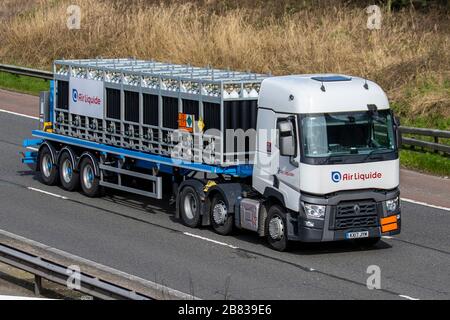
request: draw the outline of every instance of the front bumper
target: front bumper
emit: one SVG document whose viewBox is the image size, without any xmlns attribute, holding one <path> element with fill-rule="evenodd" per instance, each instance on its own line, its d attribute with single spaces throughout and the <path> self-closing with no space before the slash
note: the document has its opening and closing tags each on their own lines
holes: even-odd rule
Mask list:
<svg viewBox="0 0 450 320">
<path fill-rule="evenodd" d="M 288 235 L 288 240 L 307 242 L 318 242 L 348 240 L 346 236 L 349 232 L 367 231 L 370 238 L 395 235 L 400 233 L 401 229 L 401 208 L 399 207 L 394 212 L 388 213 L 385 205 L 385 201 L 399 196 L 399 189 L 389 191 L 351 191 L 343 192 L 327 197 L 319 197 L 307 195 L 301 195 L 301 201 L 321 205 L 326 205 L 326 212 L 323 220 L 313 219 L 308 219 L 302 211 L 299 213 L 289 213 L 287 217 Z M 351 214 L 345 218 L 346 223 L 343 227 L 342 221 L 338 214 L 338 207 L 344 203 L 347 205 L 365 204 L 370 203 L 374 209 L 368 214 Z M 390 224 L 388 228 L 384 222 L 386 217 L 393 217 L 386 220 L 390 222 L 395 219 L 395 224 Z"/>
</svg>

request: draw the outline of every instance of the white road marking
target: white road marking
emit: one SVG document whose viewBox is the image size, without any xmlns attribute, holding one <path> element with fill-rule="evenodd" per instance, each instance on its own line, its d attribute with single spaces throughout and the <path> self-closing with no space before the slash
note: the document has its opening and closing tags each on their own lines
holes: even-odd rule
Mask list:
<svg viewBox="0 0 450 320">
<path fill-rule="evenodd" d="M 14 115 L 23 117 L 32 119 L 37 120 L 39 120 L 39 117 L 32 116 L 19 113 L 13 112 L 8 110 L 2 109 L 0 109 L 0 112 L 2 112 Z"/>
<path fill-rule="evenodd" d="M 382 238 L 387 239 L 393 239 L 393 237 L 391 236 L 382 236 Z"/>
<path fill-rule="evenodd" d="M 402 201 L 408 202 L 416 204 L 433 208 L 448 211 L 450 211 L 450 208 L 445 207 L 441 206 L 434 205 L 423 202 L 418 201 L 406 198 L 401 198 Z"/>
<path fill-rule="evenodd" d="M 40 298 L 32 297 L 18 296 L 4 295 L 0 295 L 0 300 L 53 300 L 55 299 Z"/>
<path fill-rule="evenodd" d="M 56 194 L 43 190 L 31 187 L 27 187 L 27 189 L 38 192 L 52 196 L 66 200 L 68 199 L 67 197 Z"/>
<path fill-rule="evenodd" d="M 411 297 L 406 295 L 399 295 L 400 297 L 410 300 L 415 300 L 413 301 L 419 300 L 421 299 Z"/>
<path fill-rule="evenodd" d="M 225 243 L 211 239 L 194 234 L 186 232 L 183 232 L 183 234 L 188 236 L 196 238 L 210 242 L 220 245 L 232 248 L 233 249 L 238 249 L 238 247 Z"/>
</svg>

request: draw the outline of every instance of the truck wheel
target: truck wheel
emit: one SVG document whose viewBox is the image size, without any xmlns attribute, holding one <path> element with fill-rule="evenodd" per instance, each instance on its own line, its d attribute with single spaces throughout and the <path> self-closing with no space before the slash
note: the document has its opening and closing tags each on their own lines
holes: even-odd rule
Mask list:
<svg viewBox="0 0 450 320">
<path fill-rule="evenodd" d="M 210 218 L 212 226 L 215 232 L 222 235 L 227 235 L 231 233 L 233 229 L 233 222 L 234 224 L 233 216 L 228 211 L 228 209 L 224 199 L 223 199 L 222 195 L 218 193 L 213 197 L 211 205 L 211 218 Z"/>
<path fill-rule="evenodd" d="M 72 160 L 68 152 L 64 152 L 60 157 L 59 164 L 59 177 L 63 188 L 69 191 L 75 191 L 79 186 L 79 176 L 78 172 L 75 172 L 75 165 Z"/>
<path fill-rule="evenodd" d="M 201 204 L 200 199 L 197 193 L 194 188 L 190 186 L 185 186 L 187 187 L 183 188 L 180 194 L 180 215 L 183 223 L 187 226 L 194 228 L 198 226 L 200 222 L 201 218 L 200 209 Z"/>
<path fill-rule="evenodd" d="M 51 152 L 48 146 L 44 145 L 39 152 L 39 167 L 40 173 L 39 178 L 41 182 L 47 185 L 53 185 L 57 184 L 59 176 L 58 171 L 57 165 L 53 164 Z"/>
<path fill-rule="evenodd" d="M 98 196 L 100 191 L 99 178 L 95 176 L 95 172 L 94 165 L 92 161 L 89 157 L 84 157 L 81 162 L 80 169 L 80 183 L 84 194 L 89 197 L 94 197 Z"/>
<path fill-rule="evenodd" d="M 280 251 L 284 251 L 288 248 L 287 232 L 286 215 L 282 207 L 278 205 L 274 205 L 270 207 L 265 223 L 266 233 L 267 240 L 271 248 Z"/>
</svg>

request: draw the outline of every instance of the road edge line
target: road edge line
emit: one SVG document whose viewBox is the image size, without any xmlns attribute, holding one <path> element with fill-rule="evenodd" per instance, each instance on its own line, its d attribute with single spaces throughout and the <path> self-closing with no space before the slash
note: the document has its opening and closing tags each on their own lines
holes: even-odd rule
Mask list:
<svg viewBox="0 0 450 320">
<path fill-rule="evenodd" d="M 66 200 L 70 199 L 69 198 L 64 196 L 53 193 L 40 189 L 32 187 L 27 187 L 28 190 L 34 191 L 48 195 L 58 198 Z"/>
<path fill-rule="evenodd" d="M 23 117 L 32 119 L 37 120 L 39 120 L 39 117 L 37 117 L 29 115 L 19 113 L 11 111 L 4 109 L 0 109 L 0 113 L 1 112 L 14 115 Z"/>
<path fill-rule="evenodd" d="M 203 240 L 220 245 L 234 249 L 239 249 L 239 247 L 222 242 L 212 239 L 208 238 L 195 234 L 187 232 L 183 232 L 184 235 Z"/>
<path fill-rule="evenodd" d="M 450 208 L 445 207 L 441 206 L 434 205 L 419 201 L 407 198 L 401 198 L 401 200 L 407 202 L 415 204 L 429 207 L 442 210 L 449 211 L 450 213 Z"/>
</svg>

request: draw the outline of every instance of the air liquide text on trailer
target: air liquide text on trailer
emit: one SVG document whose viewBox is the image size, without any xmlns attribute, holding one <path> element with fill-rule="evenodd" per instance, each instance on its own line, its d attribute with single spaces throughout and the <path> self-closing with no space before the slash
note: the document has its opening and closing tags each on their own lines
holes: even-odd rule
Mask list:
<svg viewBox="0 0 450 320">
<path fill-rule="evenodd" d="M 60 184 L 65 190 L 74 191 L 80 189 L 86 196 L 95 197 L 115 189 L 159 199 L 169 195 L 177 217 L 188 227 L 210 226 L 221 235 L 230 234 L 233 229 L 248 229 L 267 239 L 269 245 L 276 250 L 285 250 L 290 241 L 320 242 L 346 240 L 372 246 L 384 235 L 398 234 L 401 228 L 399 192 L 398 122 L 390 109 L 386 95 L 376 83 L 362 78 L 333 74 L 275 76 L 132 59 L 93 59 L 89 60 L 57 60 L 54 64 L 54 77 L 50 91 L 41 93 L 40 110 L 40 127 L 32 132 L 33 139 L 24 140 L 24 146 L 37 146 L 38 152 L 25 152 L 23 162 L 36 165 L 41 181 L 48 185 Z"/>
</svg>

